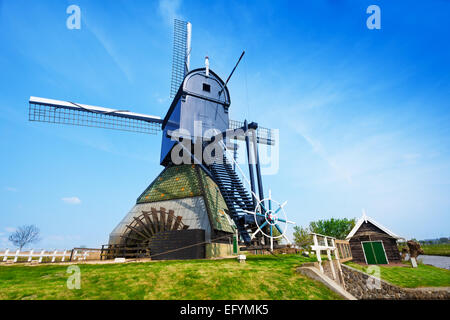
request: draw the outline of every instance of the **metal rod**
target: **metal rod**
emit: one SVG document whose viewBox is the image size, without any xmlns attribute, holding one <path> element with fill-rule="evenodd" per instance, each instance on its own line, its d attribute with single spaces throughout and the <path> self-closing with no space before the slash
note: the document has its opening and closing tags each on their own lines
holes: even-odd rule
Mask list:
<svg viewBox="0 0 450 320">
<path fill-rule="evenodd" d="M 255 184 L 253 168 L 252 163 L 252 156 L 250 146 L 250 142 L 249 138 L 247 134 L 248 130 L 248 124 L 246 119 L 244 122 L 244 129 L 246 134 L 245 138 L 246 146 L 248 161 L 250 180 L 250 182 L 252 194 L 252 198 L 254 206 L 255 208 L 257 204 L 257 200 L 255 196 L 256 189 L 255 188 Z"/>
<path fill-rule="evenodd" d="M 264 195 L 262 179 L 261 172 L 258 149 L 256 135 L 256 131 L 255 129 L 252 133 L 254 152 L 256 159 L 256 164 L 255 162 L 256 170 L 258 187 L 259 195 L 259 199 L 262 201 L 264 199 Z M 263 202 L 263 206 L 265 207 L 265 205 Z"/>
<path fill-rule="evenodd" d="M 228 77 L 225 83 L 223 88 L 219 91 L 219 96 L 220 96 L 229 81 L 235 70 L 239 64 L 241 60 L 245 53 L 245 51 L 243 51 L 241 55 L 236 64 L 232 70 L 232 71 Z"/>
<path fill-rule="evenodd" d="M 243 51 L 238 61 L 230 74 L 225 83 L 225 87 L 229 81 L 235 70 L 239 64 L 241 60 L 245 53 L 245 51 Z"/>
<path fill-rule="evenodd" d="M 237 151 L 238 147 L 237 144 L 234 144 L 233 149 L 233 159 L 234 157 L 233 166 L 233 167 L 234 172 L 236 168 L 237 156 Z"/>
</svg>

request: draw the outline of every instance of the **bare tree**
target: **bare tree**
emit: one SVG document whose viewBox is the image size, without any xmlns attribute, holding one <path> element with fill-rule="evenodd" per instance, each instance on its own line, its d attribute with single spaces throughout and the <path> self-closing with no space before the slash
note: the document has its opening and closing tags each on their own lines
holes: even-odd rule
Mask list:
<svg viewBox="0 0 450 320">
<path fill-rule="evenodd" d="M 24 246 L 25 246 L 32 243 L 35 243 L 41 240 L 39 236 L 40 234 L 40 230 L 34 225 L 25 225 L 20 227 L 9 236 L 9 241 L 13 243 L 17 248 L 18 246 L 21 251 Z"/>
</svg>

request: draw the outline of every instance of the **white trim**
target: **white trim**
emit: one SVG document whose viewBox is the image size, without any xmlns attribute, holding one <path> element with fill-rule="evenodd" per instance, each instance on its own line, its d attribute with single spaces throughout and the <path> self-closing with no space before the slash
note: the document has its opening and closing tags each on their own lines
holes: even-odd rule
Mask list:
<svg viewBox="0 0 450 320">
<path fill-rule="evenodd" d="M 322 246 L 316 245 L 318 246 L 313 245 L 312 247 L 311 245 L 312 250 L 326 250 L 331 249 L 329 250 L 334 250 L 337 249 L 333 246 Z"/>
<path fill-rule="evenodd" d="M 386 251 L 384 246 L 384 242 L 382 241 L 381 241 L 383 249 L 385 254 L 385 259 L 386 257 L 387 264 L 389 264 L 389 259 L 388 259 Z"/>
<path fill-rule="evenodd" d="M 397 235 L 385 227 L 381 225 L 375 221 L 371 218 L 363 214 L 363 215 L 357 222 L 354 227 L 350 232 L 344 240 L 348 240 L 352 238 L 362 225 L 364 223 L 370 222 L 371 223 L 392 237 L 396 239 L 404 239 L 404 238 Z"/>
<path fill-rule="evenodd" d="M 29 103 L 41 104 L 50 105 L 63 108 L 76 110 L 83 111 L 89 111 L 93 112 L 109 114 L 110 115 L 141 119 L 145 121 L 162 122 L 162 120 L 160 117 L 136 113 L 120 110 L 88 105 L 57 100 L 30 96 Z"/>
<path fill-rule="evenodd" d="M 310 232 L 309 234 L 313 235 L 317 235 L 323 237 L 330 238 L 331 239 L 335 239 L 337 238 L 333 237 L 321 234 Z"/>
<path fill-rule="evenodd" d="M 387 257 L 386 251 L 384 247 L 384 244 L 382 240 L 371 240 L 367 241 L 361 241 L 361 245 L 363 249 L 364 255 L 366 262 L 367 265 L 370 265 L 367 263 L 367 259 L 366 257 L 364 248 L 363 243 L 374 242 L 381 242 L 382 246 L 385 256 L 387 263 L 388 265 L 389 263 L 389 261 Z M 375 256 L 375 252 L 373 252 L 374 254 Z M 375 258 L 376 260 L 376 257 Z"/>
<path fill-rule="evenodd" d="M 17 263 L 19 257 L 23 257 L 27 258 L 27 263 L 32 263 L 33 261 L 37 261 L 38 263 L 42 263 L 44 257 L 51 258 L 51 263 L 55 263 L 57 258 L 61 258 L 61 262 L 64 262 L 66 257 L 69 258 L 71 255 L 71 251 L 65 250 L 61 253 L 62 252 L 57 250 L 49 251 L 43 250 L 39 252 L 32 249 L 29 251 L 22 251 L 18 250 L 12 253 L 8 248 L 5 252 L 0 252 L 0 257 L 4 257 L 1 261 L 6 262 L 10 262 Z M 74 250 L 74 254 L 72 256 L 73 261 L 77 260 L 86 260 L 89 255 L 90 250 L 85 250 L 84 253 L 80 253 L 76 250 Z M 32 260 L 33 258 L 38 258 L 38 260 Z M 14 260 L 7 260 L 12 257 Z"/>
<path fill-rule="evenodd" d="M 191 40 L 192 28 L 192 24 L 189 22 L 187 22 L 186 26 L 187 31 L 186 42 L 186 67 L 188 72 L 189 72 L 190 64 L 191 46 Z"/>
<path fill-rule="evenodd" d="M 361 246 L 363 250 L 363 251 L 364 256 L 365 260 L 367 266 L 368 264 L 366 256 L 364 247 L 362 242 L 361 241 Z"/>
</svg>

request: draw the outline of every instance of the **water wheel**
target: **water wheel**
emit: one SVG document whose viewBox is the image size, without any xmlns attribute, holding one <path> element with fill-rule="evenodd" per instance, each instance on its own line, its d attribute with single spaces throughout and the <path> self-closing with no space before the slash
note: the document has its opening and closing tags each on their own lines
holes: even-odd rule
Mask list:
<svg viewBox="0 0 450 320">
<path fill-rule="evenodd" d="M 174 211 L 169 209 L 168 213 L 165 208 L 162 207 L 158 210 L 151 208 L 151 211 L 142 211 L 141 215 L 133 218 L 133 220 L 130 224 L 126 226 L 127 228 L 126 232 L 122 235 L 122 245 L 129 247 L 148 247 L 152 237 L 157 233 L 167 231 L 184 230 L 190 228 L 182 222 L 182 216 L 175 216 Z"/>
</svg>

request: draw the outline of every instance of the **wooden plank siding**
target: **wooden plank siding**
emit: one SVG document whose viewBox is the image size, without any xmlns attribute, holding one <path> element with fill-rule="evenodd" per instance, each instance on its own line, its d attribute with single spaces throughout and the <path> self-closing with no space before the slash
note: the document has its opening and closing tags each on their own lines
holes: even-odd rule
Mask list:
<svg viewBox="0 0 450 320">
<path fill-rule="evenodd" d="M 397 245 L 396 239 L 392 237 L 371 223 L 369 222 L 364 222 L 352 238 L 349 240 L 353 258 L 353 261 L 362 263 L 366 263 L 364 253 L 361 242 L 364 241 L 382 241 L 386 254 L 389 263 L 397 263 L 401 262 L 401 257 Z"/>
<path fill-rule="evenodd" d="M 349 241 L 344 240 L 340 240 L 336 239 L 335 242 L 336 247 L 338 251 L 339 257 L 340 262 L 342 263 L 352 260 L 352 254 L 350 248 Z"/>
</svg>

